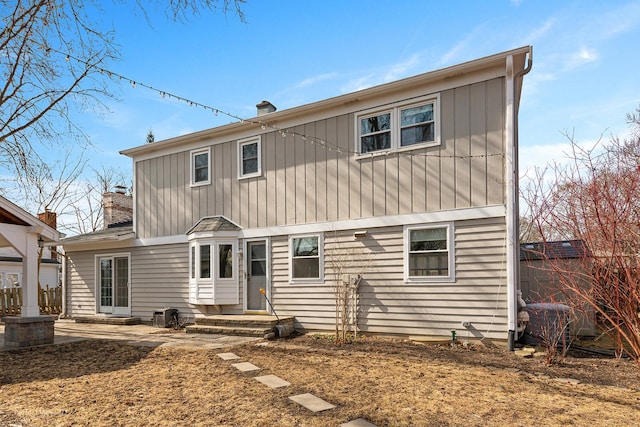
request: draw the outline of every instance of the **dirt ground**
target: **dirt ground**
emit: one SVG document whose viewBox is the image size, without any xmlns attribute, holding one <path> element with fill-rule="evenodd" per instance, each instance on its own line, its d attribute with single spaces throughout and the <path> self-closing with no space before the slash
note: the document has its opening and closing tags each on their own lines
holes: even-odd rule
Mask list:
<svg viewBox="0 0 640 427">
<path fill-rule="evenodd" d="M 420 344 L 398 339 L 362 338 L 351 344 L 336 346 L 326 337 L 310 334 L 289 339 L 270 341 L 264 346 L 253 343 L 227 349 L 262 369 L 257 372 L 241 373 L 216 355 L 219 351 L 138 346 L 115 341 L 84 341 L 37 348 L 0 352 L 0 426 L 336 426 L 361 417 L 378 426 L 559 426 L 636 426 L 640 418 L 640 370 L 632 361 L 574 352 L 557 365 L 546 366 L 542 358 L 522 359 L 504 349 L 475 345 L 470 347 Z M 337 408 L 313 414 L 287 397 L 303 393 L 311 393 L 333 404 Z M 273 373 L 292 385 L 272 390 L 253 378 Z"/>
</svg>

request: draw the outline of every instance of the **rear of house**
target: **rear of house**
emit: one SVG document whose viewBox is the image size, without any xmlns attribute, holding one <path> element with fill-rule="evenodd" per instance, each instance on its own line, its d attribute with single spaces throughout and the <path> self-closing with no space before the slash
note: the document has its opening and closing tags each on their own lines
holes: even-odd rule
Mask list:
<svg viewBox="0 0 640 427">
<path fill-rule="evenodd" d="M 452 330 L 474 337 L 506 339 L 516 334 L 518 257 L 516 199 L 517 155 L 517 116 L 522 78 L 530 66 L 530 47 L 526 47 L 280 112 L 268 102 L 259 103 L 256 118 L 126 150 L 134 165 L 133 221 L 93 234 L 68 238 L 64 243 L 65 261 L 66 312 L 73 317 L 99 314 L 129 316 L 150 320 L 154 311 L 169 306 L 196 316 L 211 314 L 265 314 L 271 311 L 261 292 L 262 288 L 278 314 L 295 316 L 297 328 L 308 330 L 332 330 L 335 322 L 335 283 L 360 277 L 354 316 L 362 332 L 449 337 Z"/>
</svg>

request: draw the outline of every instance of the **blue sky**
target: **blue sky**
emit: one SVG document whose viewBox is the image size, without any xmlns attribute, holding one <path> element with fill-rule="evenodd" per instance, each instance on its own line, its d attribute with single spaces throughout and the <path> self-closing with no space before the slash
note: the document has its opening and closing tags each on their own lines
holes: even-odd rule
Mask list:
<svg viewBox="0 0 640 427">
<path fill-rule="evenodd" d="M 521 170 L 560 157 L 567 146 L 563 131 L 574 133 L 577 140 L 587 145 L 602 134 L 624 136 L 628 131 L 624 116 L 640 105 L 639 53 L 640 27 L 640 1 L 543 1 L 539 0 L 469 1 L 341 1 L 246 0 L 246 25 L 232 15 L 204 15 L 184 24 L 166 21 L 161 10 L 150 10 L 148 20 L 139 14 L 132 15 L 127 5 L 108 6 L 102 19 L 106 27 L 112 27 L 121 48 L 121 60 L 108 66 L 112 71 L 159 89 L 245 118 L 255 117 L 255 104 L 267 99 L 281 110 L 530 44 L 534 47 L 533 70 L 525 78 L 520 117 Z M 79 117 L 81 127 L 89 134 L 96 148 L 92 156 L 92 166 L 115 165 L 129 172 L 131 160 L 118 154 L 120 150 L 144 144 L 149 129 L 155 134 L 156 141 L 228 123 L 233 120 L 170 98 L 163 98 L 157 93 L 123 81 L 114 83 L 113 92 L 121 101 L 108 103 L 113 112 L 99 115 L 87 112 Z"/>
</svg>

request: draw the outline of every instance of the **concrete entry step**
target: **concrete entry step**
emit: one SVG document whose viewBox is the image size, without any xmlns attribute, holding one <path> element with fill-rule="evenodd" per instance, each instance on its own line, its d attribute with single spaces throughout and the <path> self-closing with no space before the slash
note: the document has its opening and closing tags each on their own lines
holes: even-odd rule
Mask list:
<svg viewBox="0 0 640 427">
<path fill-rule="evenodd" d="M 271 328 L 258 328 L 234 326 L 212 326 L 195 324 L 197 325 L 190 325 L 185 328 L 186 333 L 191 334 L 205 334 L 228 335 L 243 336 L 260 337 L 264 337 L 272 332 Z"/>
<path fill-rule="evenodd" d="M 98 315 L 94 316 L 86 316 L 74 317 L 73 320 L 77 323 L 102 324 L 117 325 L 139 325 L 142 323 L 140 317 L 121 317 L 103 316 Z"/>
<path fill-rule="evenodd" d="M 277 316 L 263 315 L 210 315 L 212 316 L 199 317 L 195 319 L 195 324 L 186 327 L 186 333 L 202 333 L 226 335 L 235 335 L 261 337 L 273 337 L 277 327 L 281 328 L 286 327 L 290 333 L 294 328 L 295 318 L 292 316 L 284 317 L 280 317 L 279 322 Z"/>
</svg>

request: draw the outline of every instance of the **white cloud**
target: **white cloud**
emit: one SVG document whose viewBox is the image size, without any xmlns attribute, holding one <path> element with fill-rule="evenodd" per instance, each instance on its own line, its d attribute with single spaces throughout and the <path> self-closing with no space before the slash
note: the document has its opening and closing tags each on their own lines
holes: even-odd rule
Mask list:
<svg viewBox="0 0 640 427">
<path fill-rule="evenodd" d="M 543 37 L 545 35 L 549 33 L 554 27 L 555 22 L 555 18 L 550 18 L 545 21 L 543 25 L 537 28 L 536 28 L 524 37 L 520 44 L 532 44 Z"/>
<path fill-rule="evenodd" d="M 393 81 L 407 76 L 410 71 L 415 68 L 420 62 L 420 54 L 414 54 L 409 58 L 402 62 L 392 65 L 390 69 L 386 74 L 384 78 L 385 82 Z"/>
<path fill-rule="evenodd" d="M 364 89 L 373 86 L 378 83 L 375 79 L 373 74 L 368 74 L 349 81 L 344 84 L 340 89 L 342 93 L 348 93 Z"/>
</svg>

